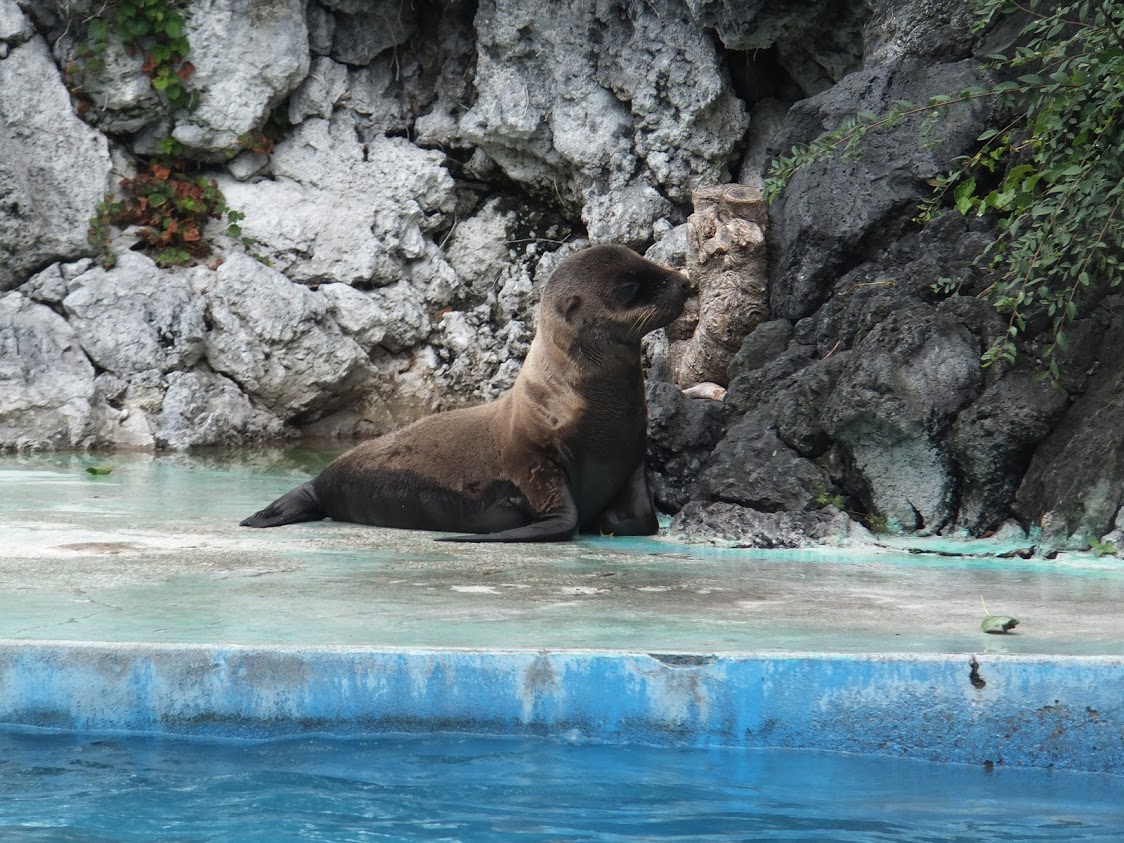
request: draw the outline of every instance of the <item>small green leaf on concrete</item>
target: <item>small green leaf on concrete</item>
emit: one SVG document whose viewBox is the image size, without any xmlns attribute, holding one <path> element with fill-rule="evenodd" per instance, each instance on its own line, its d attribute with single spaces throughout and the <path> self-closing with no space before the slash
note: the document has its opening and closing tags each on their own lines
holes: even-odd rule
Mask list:
<svg viewBox="0 0 1124 843">
<path fill-rule="evenodd" d="M 980 599 L 985 615 L 980 627 L 982 632 L 992 634 L 1006 634 L 1019 624 L 1019 619 L 1010 616 L 992 615 L 988 609 L 981 594 Z"/>
<path fill-rule="evenodd" d="M 1007 633 L 1019 623 L 1018 619 L 1010 616 L 1003 616 L 987 615 L 981 623 L 981 631 L 985 633 L 996 634 L 1003 634 Z"/>
<path fill-rule="evenodd" d="M 87 466 L 86 469 L 87 473 L 98 476 L 110 474 L 113 470 L 111 466 Z"/>
</svg>

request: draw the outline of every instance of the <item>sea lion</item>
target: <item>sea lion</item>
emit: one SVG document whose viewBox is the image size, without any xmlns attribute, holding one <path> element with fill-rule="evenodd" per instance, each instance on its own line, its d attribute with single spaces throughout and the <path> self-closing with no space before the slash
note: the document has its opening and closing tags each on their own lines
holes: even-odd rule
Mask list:
<svg viewBox="0 0 1124 843">
<path fill-rule="evenodd" d="M 645 472 L 647 418 L 640 345 L 642 336 L 673 321 L 681 312 L 687 295 L 686 276 L 648 261 L 623 246 L 598 245 L 564 258 L 545 285 L 539 308 L 538 330 L 513 388 L 492 403 L 435 414 L 347 451 L 317 476 L 241 522 L 242 526 L 267 527 L 326 518 L 380 526 L 464 533 L 439 540 L 482 542 L 563 541 L 580 531 L 620 535 L 651 535 L 659 530 Z"/>
</svg>

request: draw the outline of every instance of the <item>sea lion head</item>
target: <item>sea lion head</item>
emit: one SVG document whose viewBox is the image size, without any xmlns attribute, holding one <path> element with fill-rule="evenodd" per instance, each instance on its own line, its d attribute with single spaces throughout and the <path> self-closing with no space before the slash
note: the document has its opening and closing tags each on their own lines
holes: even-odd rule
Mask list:
<svg viewBox="0 0 1124 843">
<path fill-rule="evenodd" d="M 596 245 L 565 258 L 545 284 L 540 311 L 540 330 L 545 329 L 558 337 L 568 337 L 570 345 L 590 349 L 618 345 L 638 345 L 643 335 L 669 324 L 681 314 L 687 295 L 687 278 L 682 274 L 641 257 L 626 247 L 613 245 Z"/>
</svg>

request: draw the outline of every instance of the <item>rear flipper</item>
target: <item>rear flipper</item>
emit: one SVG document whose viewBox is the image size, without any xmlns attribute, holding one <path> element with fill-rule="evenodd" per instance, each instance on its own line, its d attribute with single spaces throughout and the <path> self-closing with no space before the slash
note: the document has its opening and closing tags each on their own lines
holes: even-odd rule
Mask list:
<svg viewBox="0 0 1124 843">
<path fill-rule="evenodd" d="M 263 528 L 302 522 L 320 520 L 326 517 L 320 506 L 318 498 L 311 481 L 290 491 L 261 510 L 240 522 L 240 526 Z"/>
</svg>

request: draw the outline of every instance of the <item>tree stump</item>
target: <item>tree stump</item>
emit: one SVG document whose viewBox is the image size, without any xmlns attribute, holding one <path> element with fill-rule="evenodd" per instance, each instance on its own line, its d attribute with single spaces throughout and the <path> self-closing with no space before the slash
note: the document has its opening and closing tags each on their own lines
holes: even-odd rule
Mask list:
<svg viewBox="0 0 1124 843">
<path fill-rule="evenodd" d="M 675 382 L 682 390 L 706 382 L 728 386 L 727 367 L 750 331 L 768 318 L 767 261 L 764 233 L 767 217 L 767 206 L 760 189 L 749 186 L 733 184 L 694 190 L 693 195 L 694 211 L 688 219 L 687 272 L 698 306 L 688 305 L 687 314 L 667 329 L 671 343 L 669 358 Z"/>
</svg>

